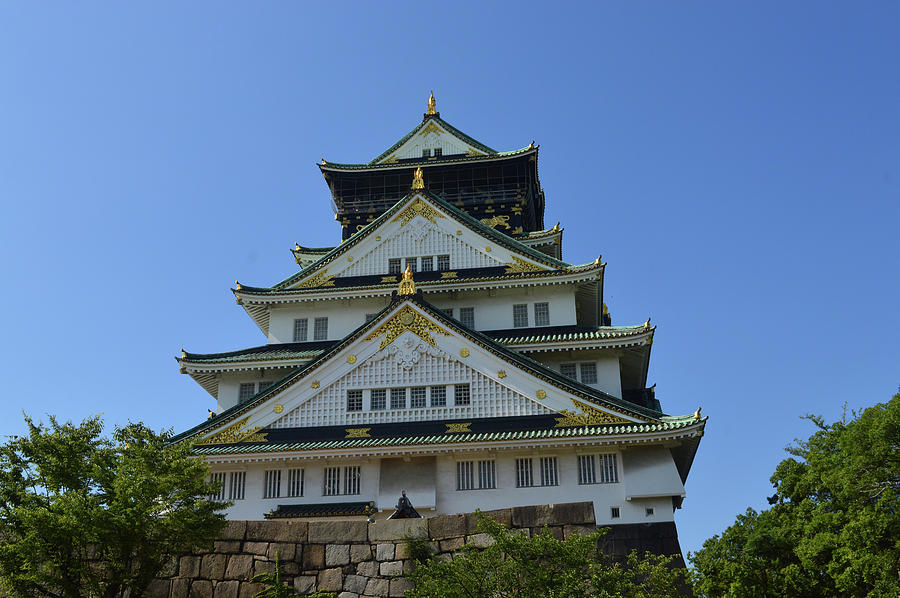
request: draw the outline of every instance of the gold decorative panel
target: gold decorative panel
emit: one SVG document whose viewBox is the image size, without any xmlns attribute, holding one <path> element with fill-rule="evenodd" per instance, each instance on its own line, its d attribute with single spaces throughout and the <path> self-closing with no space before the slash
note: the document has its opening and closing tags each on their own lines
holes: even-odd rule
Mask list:
<svg viewBox="0 0 900 598">
<path fill-rule="evenodd" d="M 417 198 L 400 212 L 392 221 L 395 222 L 400 221 L 402 226 L 404 226 L 417 216 L 421 216 L 432 223 L 436 223 L 436 218 L 445 218 L 440 213 L 427 203 L 419 198 Z"/>
<path fill-rule="evenodd" d="M 283 405 L 279 404 L 275 404 L 273 408 L 273 412 L 277 414 L 279 414 L 283 412 Z"/>
<path fill-rule="evenodd" d="M 321 287 L 330 287 L 334 286 L 334 276 L 329 276 L 327 273 L 327 269 L 326 269 L 304 280 L 293 287 L 295 289 L 299 289 Z"/>
<path fill-rule="evenodd" d="M 211 436 L 195 443 L 199 445 L 233 444 L 241 442 L 265 442 L 267 433 L 258 431 L 262 429 L 260 426 L 244 429 L 249 420 L 249 416 L 216 433 Z"/>
<path fill-rule="evenodd" d="M 466 348 L 462 348 L 459 353 L 462 358 L 467 358 L 470 354 L 469 350 Z"/>
<path fill-rule="evenodd" d="M 480 222 L 492 228 L 495 228 L 499 226 L 503 226 L 506 230 L 511 228 L 508 223 L 509 219 L 509 215 L 498 215 L 490 218 L 485 218 L 480 220 Z"/>
<path fill-rule="evenodd" d="M 450 332 L 439 326 L 418 312 L 408 305 L 406 305 L 387 321 L 382 324 L 362 340 L 370 341 L 380 336 L 385 336 L 380 344 L 379 350 L 389 345 L 404 332 L 409 331 L 431 345 L 436 346 L 432 333 L 436 333 L 445 336 L 453 336 Z"/>
<path fill-rule="evenodd" d="M 595 425 L 624 424 L 634 423 L 618 416 L 587 405 L 580 404 L 576 404 L 581 413 L 577 413 L 563 410 L 558 413 L 562 416 L 557 418 L 557 422 L 555 427 L 579 427 Z"/>
<path fill-rule="evenodd" d="M 345 438 L 369 438 L 371 437 L 369 433 L 371 429 L 369 426 L 364 428 L 347 428 Z"/>
<path fill-rule="evenodd" d="M 547 392 L 542 389 L 541 389 L 536 392 L 536 397 L 538 400 L 542 400 L 546 398 L 547 396 Z"/>
<path fill-rule="evenodd" d="M 420 135 L 425 136 L 433 133 L 439 136 L 445 132 L 437 125 L 432 120 L 421 130 Z"/>
<path fill-rule="evenodd" d="M 471 422 L 466 422 L 464 423 L 445 423 L 446 429 L 445 434 L 464 433 L 472 433 L 470 428 L 472 424 Z"/>
<path fill-rule="evenodd" d="M 515 256 L 511 256 L 513 261 L 514 262 L 505 264 L 507 266 L 505 272 L 508 273 L 516 273 L 535 272 L 544 271 L 544 268 L 538 265 L 530 263 Z"/>
</svg>

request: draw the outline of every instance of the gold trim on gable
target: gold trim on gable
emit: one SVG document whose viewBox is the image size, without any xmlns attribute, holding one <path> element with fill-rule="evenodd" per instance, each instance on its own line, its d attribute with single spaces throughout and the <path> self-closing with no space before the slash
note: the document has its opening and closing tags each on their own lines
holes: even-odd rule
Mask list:
<svg viewBox="0 0 900 598">
<path fill-rule="evenodd" d="M 329 276 L 327 273 L 327 269 L 326 269 L 308 278 L 294 286 L 293 289 L 300 289 L 320 287 L 334 287 L 334 276 Z"/>
<path fill-rule="evenodd" d="M 420 135 L 424 137 L 429 134 L 433 133 L 439 136 L 445 132 L 433 121 L 431 121 L 420 131 Z"/>
<path fill-rule="evenodd" d="M 577 403 L 576 406 L 582 413 L 577 413 L 565 410 L 560 411 L 555 427 L 581 427 L 595 425 L 624 424 L 633 424 L 635 423 L 618 416 L 587 405 Z"/>
<path fill-rule="evenodd" d="M 245 429 L 243 429 L 249 420 L 249 415 L 243 419 L 229 426 L 207 438 L 197 442 L 196 445 L 234 444 L 241 442 L 267 442 L 267 432 L 259 432 L 262 428 L 261 426 Z"/>
<path fill-rule="evenodd" d="M 472 432 L 470 428 L 472 424 L 471 422 L 466 422 L 462 423 L 445 423 L 446 429 L 445 434 L 466 433 L 470 433 Z"/>
<path fill-rule="evenodd" d="M 513 262 L 505 264 L 507 266 L 505 272 L 511 273 L 541 272 L 546 270 L 538 265 L 526 261 L 515 256 L 511 256 Z"/>
<path fill-rule="evenodd" d="M 369 341 L 383 335 L 385 338 L 380 342 L 379 351 L 392 343 L 395 339 L 408 330 L 432 346 L 436 346 L 436 342 L 430 333 L 436 333 L 445 336 L 453 336 L 450 332 L 439 326 L 412 308 L 407 304 L 387 321 L 382 324 L 362 340 Z"/>
<path fill-rule="evenodd" d="M 362 428 L 347 428 L 345 438 L 369 438 L 371 437 L 369 433 L 371 429 L 370 427 L 366 427 Z"/>
<path fill-rule="evenodd" d="M 443 218 L 445 217 L 427 203 L 417 197 L 413 202 L 401 211 L 391 222 L 401 221 L 401 227 L 407 225 L 415 216 L 420 216 L 436 225 L 436 218 Z"/>
</svg>

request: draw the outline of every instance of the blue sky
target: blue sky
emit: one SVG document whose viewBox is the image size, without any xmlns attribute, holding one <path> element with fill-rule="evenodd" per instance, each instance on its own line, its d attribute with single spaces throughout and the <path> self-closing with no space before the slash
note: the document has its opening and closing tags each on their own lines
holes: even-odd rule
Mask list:
<svg viewBox="0 0 900 598">
<path fill-rule="evenodd" d="M 3 332 L 0 435 L 22 433 L 22 413 L 76 420 L 101 412 L 109 424 L 138 420 L 179 431 L 203 420 L 214 400 L 176 368 L 178 350 L 212 352 L 262 344 L 264 338 L 228 291 L 235 281 L 266 286 L 295 272 L 291 245 L 332 246 L 340 235 L 316 161 L 364 162 L 378 154 L 420 121 L 430 88 L 446 121 L 501 151 L 539 143 L 548 223 L 563 222 L 565 259 L 581 264 L 602 254 L 607 266 L 606 297 L 615 324 L 636 324 L 651 316 L 658 327 L 649 375 L 666 412 L 683 415 L 701 406 L 710 419 L 677 519 L 683 549 L 695 550 L 748 506 L 764 508 L 771 474 L 789 441 L 814 431 L 799 415 L 816 412 L 833 421 L 842 411 L 888 400 L 900 385 L 898 141 L 900 97 L 897 3 L 518 3 L 506 7 L 489 3 L 240 3 L 50 4 L 21 2 L 0 5 L 0 328 Z"/>
</svg>

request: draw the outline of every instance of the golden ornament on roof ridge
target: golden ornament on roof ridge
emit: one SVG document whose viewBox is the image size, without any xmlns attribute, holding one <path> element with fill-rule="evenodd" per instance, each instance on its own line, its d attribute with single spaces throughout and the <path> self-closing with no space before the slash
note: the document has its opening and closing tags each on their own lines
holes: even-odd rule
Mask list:
<svg viewBox="0 0 900 598">
<path fill-rule="evenodd" d="M 436 104 L 433 92 L 433 89 L 428 100 L 427 105 L 426 115 L 436 115 Z"/>
<path fill-rule="evenodd" d="M 406 270 L 402 274 L 402 278 L 398 287 L 398 295 L 404 296 L 409 295 L 414 295 L 416 291 L 413 279 L 413 273 L 411 268 L 411 264 L 407 264 Z"/>
<path fill-rule="evenodd" d="M 413 190 L 420 189 L 424 189 L 424 183 L 423 172 L 420 166 L 416 169 L 411 187 Z"/>
</svg>

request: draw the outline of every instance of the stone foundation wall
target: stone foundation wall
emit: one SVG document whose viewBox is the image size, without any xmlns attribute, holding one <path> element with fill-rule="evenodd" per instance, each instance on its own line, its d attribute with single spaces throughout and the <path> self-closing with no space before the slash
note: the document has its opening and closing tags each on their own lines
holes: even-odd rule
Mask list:
<svg viewBox="0 0 900 598">
<path fill-rule="evenodd" d="M 400 597 L 411 584 L 402 576 L 414 565 L 404 538 L 417 537 L 428 540 L 434 553 L 450 555 L 465 544 L 484 545 L 490 537 L 476 533 L 476 515 L 470 514 L 438 516 L 426 519 L 384 520 L 369 524 L 365 520 L 311 521 L 278 520 L 272 521 L 230 521 L 212 551 L 183 556 L 171 562 L 162 578 L 155 581 L 145 595 L 151 598 L 251 598 L 264 587 L 250 580 L 255 574 L 274 571 L 276 552 L 281 564 L 285 580 L 303 594 L 319 590 L 334 591 L 342 598 Z M 509 527 L 538 532 L 546 525 L 560 539 L 579 533 L 591 532 L 596 528 L 592 502 L 520 507 L 483 512 L 488 516 Z M 613 538 L 607 544 L 612 553 L 635 543 L 638 535 L 657 534 L 648 528 L 643 531 L 628 530 L 623 544 Z"/>
</svg>

